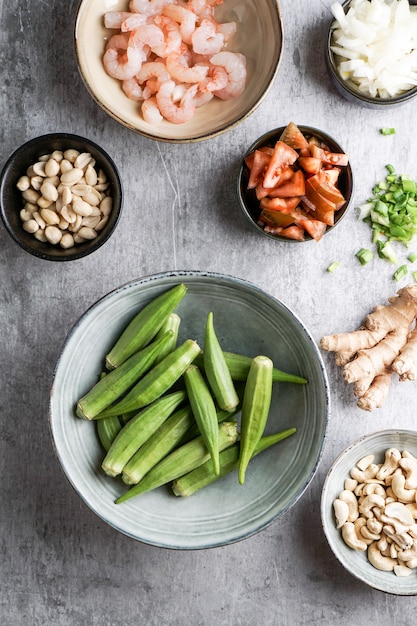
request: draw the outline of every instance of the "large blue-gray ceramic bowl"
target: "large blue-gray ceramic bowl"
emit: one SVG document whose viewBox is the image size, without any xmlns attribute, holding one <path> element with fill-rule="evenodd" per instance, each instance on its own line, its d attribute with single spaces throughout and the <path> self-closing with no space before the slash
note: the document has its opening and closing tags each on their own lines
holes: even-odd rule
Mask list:
<svg viewBox="0 0 417 626">
<path fill-rule="evenodd" d="M 310 483 L 320 463 L 327 428 L 329 405 L 328 381 L 318 348 L 305 326 L 287 306 L 264 291 L 246 281 L 221 274 L 192 271 L 175 271 L 141 278 L 110 292 L 88 309 L 70 332 L 56 366 L 50 400 L 50 422 L 56 454 L 67 478 L 83 500 L 99 517 L 117 530 L 137 540 L 160 547 L 180 549 L 201 549 L 229 544 L 248 537 L 264 529 L 295 505 Z M 106 476 L 99 468 L 104 455 L 93 423 L 74 416 L 75 403 L 96 381 L 102 369 L 105 354 L 135 313 L 160 293 L 181 282 L 187 284 L 188 292 L 176 310 L 181 318 L 179 339 L 194 338 L 202 345 L 207 313 L 213 311 L 217 335 L 224 350 L 238 352 L 251 356 L 265 354 L 271 357 L 277 368 L 306 377 L 308 384 L 276 383 L 267 428 L 268 434 L 296 426 L 297 433 L 252 459 L 243 487 L 238 483 L 237 474 L 232 473 L 186 498 L 174 496 L 167 485 L 118 505 L 113 502 L 127 487 L 120 481 Z"/>
</svg>

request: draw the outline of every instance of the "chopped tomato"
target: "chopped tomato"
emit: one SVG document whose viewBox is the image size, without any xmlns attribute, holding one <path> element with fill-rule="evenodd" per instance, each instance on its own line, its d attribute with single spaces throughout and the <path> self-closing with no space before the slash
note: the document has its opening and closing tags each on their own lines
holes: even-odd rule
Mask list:
<svg viewBox="0 0 417 626">
<path fill-rule="evenodd" d="M 299 156 L 298 163 L 305 172 L 309 174 L 317 174 L 321 169 L 322 162 L 320 158 L 316 158 L 311 156 Z"/>
<path fill-rule="evenodd" d="M 261 212 L 259 219 L 263 222 L 271 226 L 278 227 L 284 227 L 288 226 L 293 223 L 293 217 L 280 211 L 264 209 Z"/>
<path fill-rule="evenodd" d="M 298 171 L 293 172 L 291 178 L 287 181 L 271 190 L 269 195 L 272 197 L 285 198 L 290 198 L 296 196 L 301 196 L 305 194 L 305 180 L 303 172 L 300 170 L 296 170 Z"/>
<path fill-rule="evenodd" d="M 348 155 L 343 153 L 334 153 L 324 150 L 323 163 L 327 163 L 334 166 L 336 165 L 341 166 L 347 166 L 349 159 Z"/>
<path fill-rule="evenodd" d="M 281 135 L 280 140 L 296 150 L 300 150 L 308 148 L 308 141 L 300 130 L 294 122 L 290 122 L 284 130 Z"/>
<path fill-rule="evenodd" d="M 327 168 L 322 170 L 322 176 L 326 178 L 328 183 L 334 185 L 336 185 L 338 181 L 339 177 L 341 171 L 340 168 Z"/>
<path fill-rule="evenodd" d="M 263 180 L 264 173 L 268 165 L 270 160 L 270 156 L 266 152 L 255 150 L 253 154 L 253 158 L 252 165 L 250 169 L 250 175 L 247 188 L 252 189 L 256 188 L 258 183 Z"/>
<path fill-rule="evenodd" d="M 300 197 L 282 198 L 275 197 L 277 198 L 263 198 L 260 202 L 260 209 L 266 209 L 287 212 L 293 210 L 300 202 Z"/>
<path fill-rule="evenodd" d="M 322 196 L 328 200 L 336 205 L 336 210 L 340 209 L 345 203 L 345 199 L 343 195 L 337 187 L 329 182 L 326 176 L 324 171 L 323 171 L 309 178 L 309 184 Z"/>
<path fill-rule="evenodd" d="M 305 241 L 304 230 L 301 226 L 296 225 L 292 225 L 287 227 L 282 230 L 280 234 L 285 237 L 290 239 L 294 239 L 300 241 Z"/>
<path fill-rule="evenodd" d="M 279 140 L 275 145 L 273 154 L 266 170 L 263 182 L 263 186 L 267 188 L 272 188 L 276 186 L 284 169 L 289 165 L 292 165 L 298 158 L 298 153 L 292 148 L 283 142 Z"/>
<path fill-rule="evenodd" d="M 312 238 L 318 241 L 322 238 L 327 228 L 327 224 L 319 220 L 313 219 L 305 219 L 302 223 L 304 228 Z"/>
</svg>

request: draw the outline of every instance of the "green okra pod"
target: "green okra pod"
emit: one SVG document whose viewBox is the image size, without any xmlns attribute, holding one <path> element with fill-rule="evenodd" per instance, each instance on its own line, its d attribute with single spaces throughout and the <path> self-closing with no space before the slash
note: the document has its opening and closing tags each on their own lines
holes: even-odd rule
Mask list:
<svg viewBox="0 0 417 626">
<path fill-rule="evenodd" d="M 184 378 L 186 389 L 195 420 L 212 459 L 215 474 L 219 474 L 220 470 L 219 459 L 219 443 L 218 438 L 219 434 L 216 407 L 210 391 L 199 368 L 195 365 L 190 365 L 186 370 L 184 374 Z"/>
<path fill-rule="evenodd" d="M 113 416 L 96 422 L 97 433 L 100 441 L 106 453 L 110 448 L 115 438 L 120 431 L 122 427 L 122 425 L 118 416 Z"/>
<path fill-rule="evenodd" d="M 237 469 L 239 464 L 240 443 L 237 443 L 220 453 L 220 476 L 215 475 L 210 461 L 206 462 L 197 468 L 177 479 L 173 481 L 172 490 L 174 495 L 184 497 L 189 496 L 206 486 L 216 481 L 221 477 L 226 475 Z M 278 433 L 261 438 L 255 449 L 253 456 L 254 456 L 292 435 L 296 432 L 296 428 L 291 428 Z"/>
<path fill-rule="evenodd" d="M 139 483 L 133 486 L 127 491 L 116 499 L 116 505 L 124 502 L 138 495 L 157 488 L 168 483 L 185 474 L 202 464 L 211 458 L 208 450 L 201 436 L 174 450 L 163 459 L 146 474 Z M 219 437 L 219 449 L 222 450 L 232 445 L 237 441 L 238 435 L 238 426 L 236 421 L 231 422 L 223 422 L 218 425 Z"/>
<path fill-rule="evenodd" d="M 168 290 L 155 298 L 142 308 L 139 312 L 128 325 L 106 356 L 106 364 L 108 369 L 113 369 L 121 365 L 130 356 L 148 344 L 156 335 L 166 320 L 169 314 L 173 312 L 175 308 L 183 298 L 188 290 L 187 286 L 183 284 L 179 284 Z"/>
<path fill-rule="evenodd" d="M 198 344 L 193 340 L 187 339 L 182 344 L 146 373 L 129 392 L 126 396 L 114 405 L 109 407 L 95 417 L 95 419 L 100 419 L 113 415 L 119 415 L 140 409 L 158 398 L 172 387 L 175 382 L 179 379 L 201 350 Z"/>
<path fill-rule="evenodd" d="M 190 405 L 186 405 L 171 415 L 141 447 L 132 457 L 125 466 L 122 473 L 122 479 L 124 483 L 129 485 L 138 483 L 152 468 L 176 447 L 177 447 L 194 422 L 194 418 Z"/>
<path fill-rule="evenodd" d="M 221 347 L 214 328 L 213 313 L 210 311 L 207 317 L 204 339 L 203 352 L 204 370 L 211 390 L 220 409 L 232 411 L 239 403 L 239 399 Z"/>
<path fill-rule="evenodd" d="M 238 475 L 239 483 L 244 485 L 246 470 L 258 443 L 264 432 L 270 408 L 272 393 L 272 374 L 273 364 L 271 360 L 267 357 L 260 355 L 253 358 L 245 386 L 244 395 L 242 404 L 241 427 L 241 436 L 239 462 Z"/>
<path fill-rule="evenodd" d="M 126 464 L 135 453 L 157 429 L 187 397 L 184 391 L 175 392 L 157 400 L 145 408 L 128 422 L 122 429 L 115 438 L 102 463 L 102 468 L 107 475 L 112 476 L 116 476 L 120 474 Z"/>
<path fill-rule="evenodd" d="M 156 363 L 160 361 L 177 347 L 177 343 L 181 318 L 175 313 L 171 313 L 167 318 L 165 322 L 156 336 L 157 339 L 163 335 L 168 332 L 172 333 L 170 336 L 170 340 L 164 347 L 157 356 Z"/>
<path fill-rule="evenodd" d="M 121 365 L 102 377 L 83 397 L 78 400 L 76 411 L 77 416 L 82 418 L 91 420 L 112 404 L 117 400 L 148 371 L 152 368 L 156 361 L 159 354 L 171 342 L 173 332 L 167 332 L 146 347 L 134 354 Z"/>
<path fill-rule="evenodd" d="M 228 351 L 223 351 L 224 356 L 231 376 L 234 382 L 245 382 L 247 378 L 252 360 L 252 357 Z M 273 382 L 283 382 L 299 384 L 305 384 L 309 381 L 306 378 L 280 370 L 274 366 L 272 376 Z M 199 367 L 203 367 L 204 363 L 204 350 L 197 358 L 195 362 Z"/>
</svg>

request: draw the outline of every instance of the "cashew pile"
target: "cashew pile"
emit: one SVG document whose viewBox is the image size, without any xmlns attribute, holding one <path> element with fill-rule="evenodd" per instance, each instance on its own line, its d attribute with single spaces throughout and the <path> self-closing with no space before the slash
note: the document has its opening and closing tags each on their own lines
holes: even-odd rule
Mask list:
<svg viewBox="0 0 417 626">
<path fill-rule="evenodd" d="M 20 215 L 25 231 L 33 234 L 37 240 L 55 245 L 59 244 L 62 248 L 66 249 L 95 238 L 107 222 L 114 203 L 110 194 L 110 185 L 105 174 L 101 169 L 97 172 L 94 159 L 90 153 L 69 149 L 64 151 L 56 150 L 50 154 L 41 156 L 37 162 L 29 166 L 25 175 L 20 177 L 16 186 L 21 192 L 25 203 Z"/>
<path fill-rule="evenodd" d="M 369 455 L 359 460 L 350 472 L 350 477 L 345 480 L 344 488 L 333 502 L 333 506 L 337 528 L 341 529 L 342 538 L 351 549 L 367 552 L 368 561 L 376 568 L 383 571 L 392 571 L 398 576 L 409 576 L 413 568 L 417 568 L 417 458 L 407 451 L 400 452 L 397 448 L 390 448 L 385 451 L 385 460 L 383 464 L 374 464 L 374 455 Z"/>
</svg>

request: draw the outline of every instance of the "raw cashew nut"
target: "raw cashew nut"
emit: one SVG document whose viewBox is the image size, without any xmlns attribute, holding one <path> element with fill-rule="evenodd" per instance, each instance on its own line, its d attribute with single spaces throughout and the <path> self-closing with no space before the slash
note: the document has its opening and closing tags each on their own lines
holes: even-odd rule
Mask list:
<svg viewBox="0 0 417 626">
<path fill-rule="evenodd" d="M 379 507 L 383 508 L 385 505 L 385 500 L 383 497 L 376 494 L 370 494 L 364 498 L 362 502 L 359 506 L 359 512 L 366 517 L 369 518 L 373 517 L 373 510 L 372 512 L 373 507 Z"/>
<path fill-rule="evenodd" d="M 377 473 L 376 477 L 381 480 L 385 480 L 389 476 L 397 469 L 399 462 L 401 458 L 401 453 L 398 449 L 394 448 L 388 448 L 385 453 L 385 459 L 384 463 Z"/>
<path fill-rule="evenodd" d="M 336 520 L 336 525 L 337 529 L 341 528 L 348 520 L 349 516 L 349 506 L 347 502 L 338 498 L 333 502 L 333 506 Z"/>
<path fill-rule="evenodd" d="M 339 495 L 339 499 L 343 501 L 347 504 L 349 508 L 349 512 L 348 521 L 351 522 L 355 521 L 359 517 L 358 503 L 357 499 L 352 492 L 347 490 L 343 490 Z"/>
<path fill-rule="evenodd" d="M 353 522 L 346 522 L 341 530 L 343 539 L 348 546 L 353 549 L 359 551 L 367 551 L 367 544 L 359 539 L 358 539 L 355 528 Z"/>
<path fill-rule="evenodd" d="M 364 483 L 366 481 L 370 479 L 374 479 L 379 471 L 379 466 L 375 464 L 371 464 L 365 470 L 361 470 L 357 467 L 352 468 L 350 472 L 350 477 L 356 480 L 360 483 Z"/>
<path fill-rule="evenodd" d="M 400 502 L 406 503 L 410 503 L 415 502 L 416 494 L 416 489 L 406 489 L 405 484 L 406 477 L 402 474 L 395 474 L 393 477 L 391 486 L 394 493 L 397 498 Z"/>
<path fill-rule="evenodd" d="M 400 459 L 399 463 L 404 472 L 406 477 L 405 484 L 406 489 L 417 489 L 417 460 L 408 457 Z"/>
<path fill-rule="evenodd" d="M 411 547 L 398 552 L 398 556 L 399 560 L 407 562 L 407 561 L 411 561 L 415 559 L 417 559 L 417 541 L 416 539 Z"/>
<path fill-rule="evenodd" d="M 395 566 L 398 564 L 397 560 L 387 556 L 383 556 L 379 550 L 377 542 L 373 542 L 368 548 L 368 558 L 371 564 L 376 568 L 382 571 L 393 571 Z"/>
</svg>

